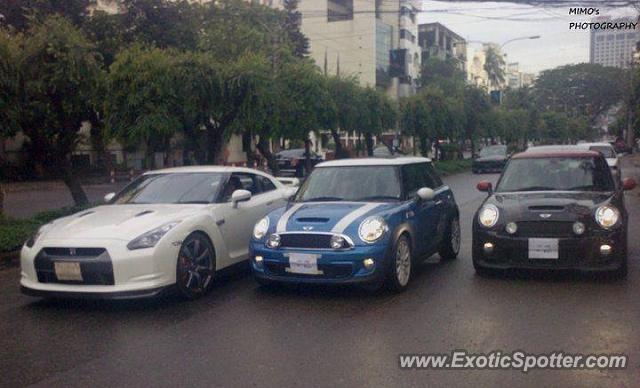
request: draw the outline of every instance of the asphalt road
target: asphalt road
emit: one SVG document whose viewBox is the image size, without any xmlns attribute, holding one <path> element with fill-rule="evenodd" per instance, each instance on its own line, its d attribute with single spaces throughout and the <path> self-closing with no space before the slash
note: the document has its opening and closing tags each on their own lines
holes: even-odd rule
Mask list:
<svg viewBox="0 0 640 388">
<path fill-rule="evenodd" d="M 19 269 L 0 272 L 0 383 L 4 386 L 188 386 L 244 387 L 257 386 L 472 386 L 637 386 L 640 376 L 640 227 L 640 190 L 627 194 L 627 205 L 631 212 L 630 233 L 630 271 L 626 281 L 607 281 L 601 278 L 571 274 L 521 274 L 488 278 L 475 276 L 471 263 L 471 217 L 484 196 L 473 188 L 479 177 L 463 174 L 446 179 L 456 195 L 462 214 L 463 245 L 459 259 L 451 263 L 438 263 L 437 256 L 419 268 L 408 291 L 399 295 L 384 293 L 372 295 L 350 288 L 304 287 L 265 291 L 243 272 L 229 273 L 219 280 L 212 294 L 201 300 L 184 304 L 171 298 L 139 302 L 57 302 L 37 300 L 18 294 Z M 628 369 L 613 371 L 560 370 L 513 371 L 471 371 L 401 370 L 398 366 L 398 353 L 448 353 L 456 348 L 479 352 L 523 350 L 537 354 L 559 350 L 570 353 L 624 353 L 630 357 Z M 495 174 L 482 176 L 495 180 Z"/>
</svg>

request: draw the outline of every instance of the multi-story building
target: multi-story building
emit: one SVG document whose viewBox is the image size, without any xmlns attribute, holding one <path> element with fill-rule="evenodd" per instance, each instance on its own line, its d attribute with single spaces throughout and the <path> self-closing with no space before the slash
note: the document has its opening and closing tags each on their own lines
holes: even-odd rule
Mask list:
<svg viewBox="0 0 640 388">
<path fill-rule="evenodd" d="M 302 32 L 309 38 L 311 56 L 319 66 L 323 67 L 328 74 L 352 75 L 357 77 L 361 85 L 376 87 L 387 92 L 393 98 L 410 95 L 415 92 L 416 82 L 420 69 L 420 51 L 417 40 L 418 30 L 416 20 L 416 15 L 419 9 L 419 0 L 319 0 L 317 1 L 301 1 L 298 8 L 302 15 Z"/>
<path fill-rule="evenodd" d="M 634 54 L 636 50 L 638 41 L 640 41 L 640 30 L 600 29 L 592 29 L 590 33 L 590 63 L 600 64 L 604 66 L 608 66 L 622 68 L 628 68 L 632 63 Z M 621 18 L 612 20 L 608 17 L 602 17 L 593 20 L 596 21 L 611 21 L 612 23 L 621 22 L 633 22 L 634 20 L 630 18 Z"/>
<path fill-rule="evenodd" d="M 460 70 L 466 73 L 467 69 L 467 44 L 466 40 L 440 23 L 432 23 L 420 24 L 418 27 L 418 40 L 420 48 L 422 52 L 421 57 L 423 62 L 430 58 L 434 57 L 443 60 L 448 60 L 452 59 L 456 61 Z"/>
<path fill-rule="evenodd" d="M 507 55 L 503 53 L 500 47 L 494 43 L 483 43 L 482 48 L 475 51 L 472 57 L 467 63 L 467 81 L 472 84 L 486 88 L 489 90 L 502 90 L 507 86 L 508 80 Z M 487 53 L 488 49 L 493 49 L 503 60 L 502 70 L 504 75 L 504 81 L 493 85 L 485 68 Z"/>
</svg>

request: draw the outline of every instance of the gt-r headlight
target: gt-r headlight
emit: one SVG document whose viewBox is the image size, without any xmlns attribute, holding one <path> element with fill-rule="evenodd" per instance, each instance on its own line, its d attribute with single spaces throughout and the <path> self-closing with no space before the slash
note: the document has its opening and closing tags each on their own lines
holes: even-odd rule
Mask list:
<svg viewBox="0 0 640 388">
<path fill-rule="evenodd" d="M 253 233 L 253 237 L 257 240 L 261 240 L 266 234 L 269 228 L 269 217 L 265 217 L 258 221 L 254 227 Z"/>
<path fill-rule="evenodd" d="M 598 224 L 603 228 L 608 229 L 616 225 L 620 217 L 619 211 L 614 207 L 607 205 L 598 208 L 595 213 L 595 218 Z"/>
<path fill-rule="evenodd" d="M 141 249 L 154 247 L 160 240 L 163 236 L 181 222 L 179 221 L 173 221 L 165 224 L 157 228 L 151 230 L 141 235 L 130 242 L 127 246 L 128 249 L 131 250 Z"/>
<path fill-rule="evenodd" d="M 491 204 L 487 204 L 480 210 L 478 218 L 481 225 L 485 227 L 490 228 L 494 226 L 497 222 L 499 217 L 499 210 L 495 205 Z"/>
<path fill-rule="evenodd" d="M 379 217 L 369 217 L 364 220 L 360 225 L 358 230 L 360 239 L 365 242 L 372 243 L 380 239 L 384 234 L 388 227 L 386 222 L 383 218 Z"/>
</svg>

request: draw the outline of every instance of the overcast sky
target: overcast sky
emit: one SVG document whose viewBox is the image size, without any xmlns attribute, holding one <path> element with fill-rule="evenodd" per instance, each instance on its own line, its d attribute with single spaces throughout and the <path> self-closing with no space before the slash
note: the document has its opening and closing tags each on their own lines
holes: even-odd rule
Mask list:
<svg viewBox="0 0 640 388">
<path fill-rule="evenodd" d="M 508 55 L 508 62 L 519 62 L 521 71 L 535 72 L 565 64 L 585 62 L 589 61 L 589 32 L 585 30 L 581 31 L 569 30 L 569 22 L 590 21 L 591 17 L 584 15 L 568 15 L 569 8 L 536 7 L 514 3 L 423 1 L 423 11 L 419 15 L 419 23 L 440 22 L 469 41 L 494 42 L 500 44 L 517 37 L 539 35 L 540 39 L 519 41 L 507 44 L 503 49 Z M 599 6 L 600 15 L 623 16 L 631 16 L 635 14 L 633 9 L 609 9 Z M 469 44 L 472 49 L 478 48 L 480 44 Z"/>
</svg>

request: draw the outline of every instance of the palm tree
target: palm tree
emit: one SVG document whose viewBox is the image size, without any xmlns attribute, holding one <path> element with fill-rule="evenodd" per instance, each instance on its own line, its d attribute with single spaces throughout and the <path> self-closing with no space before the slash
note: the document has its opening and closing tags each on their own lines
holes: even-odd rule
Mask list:
<svg viewBox="0 0 640 388">
<path fill-rule="evenodd" d="M 505 81 L 505 69 L 504 71 L 505 62 L 503 58 L 498 49 L 492 46 L 488 46 L 485 51 L 485 57 L 484 70 L 487 72 L 490 84 L 493 87 L 497 87 Z"/>
</svg>

